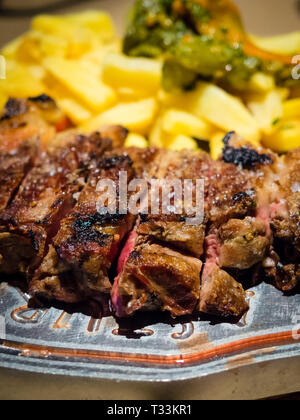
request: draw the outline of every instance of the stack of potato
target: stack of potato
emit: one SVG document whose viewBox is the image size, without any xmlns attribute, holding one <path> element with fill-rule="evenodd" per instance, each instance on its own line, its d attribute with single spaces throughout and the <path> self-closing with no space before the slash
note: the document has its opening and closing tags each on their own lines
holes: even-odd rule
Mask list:
<svg viewBox="0 0 300 420">
<path fill-rule="evenodd" d="M 141 58 L 130 58 L 121 54 L 121 41 L 117 38 L 111 18 L 105 13 L 97 11 L 88 11 L 83 13 L 68 15 L 62 17 L 42 15 L 33 19 L 30 31 L 12 42 L 3 49 L 2 53 L 6 60 L 7 78 L 0 81 L 0 108 L 9 97 L 30 97 L 45 93 L 53 97 L 69 118 L 84 131 L 88 132 L 96 129 L 105 124 L 122 124 L 130 130 L 127 145 L 146 147 L 151 145 L 178 150 L 186 148 L 198 149 L 200 139 L 209 143 L 212 156 L 217 159 L 222 148 L 222 139 L 227 131 L 234 130 L 255 144 L 262 143 L 275 150 L 282 152 L 300 145 L 300 98 L 288 99 L 290 95 L 289 90 L 276 88 L 273 78 L 257 72 L 249 84 L 249 91 L 241 97 L 233 96 L 213 84 L 199 83 L 196 89 L 188 93 L 168 94 L 161 89 L 162 62 L 156 60 Z M 281 37 L 269 40 L 256 38 L 257 43 L 269 43 L 269 49 L 282 50 L 291 44 L 290 39 Z M 299 34 L 293 34 L 293 42 L 299 46 Z"/>
</svg>

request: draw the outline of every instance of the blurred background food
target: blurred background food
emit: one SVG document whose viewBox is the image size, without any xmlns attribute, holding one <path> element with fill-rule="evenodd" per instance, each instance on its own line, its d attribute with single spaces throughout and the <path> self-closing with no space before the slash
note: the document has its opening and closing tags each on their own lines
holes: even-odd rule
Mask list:
<svg viewBox="0 0 300 420">
<path fill-rule="evenodd" d="M 2 51 L 7 63 L 7 79 L 0 81 L 0 108 L 10 96 L 27 97 L 46 93 L 54 98 L 70 120 L 84 131 L 92 131 L 104 124 L 122 124 L 131 131 L 126 144 L 142 147 L 151 145 L 179 150 L 185 148 L 209 148 L 213 157 L 217 158 L 222 148 L 222 139 L 227 131 L 234 130 L 255 144 L 261 144 L 281 152 L 300 146 L 300 93 L 298 89 L 300 82 L 292 79 L 292 66 L 286 57 L 300 54 L 299 16 L 293 0 L 248 1 L 244 0 L 235 1 L 241 8 L 247 31 L 247 40 L 252 50 L 241 50 L 236 58 L 236 49 L 228 39 L 232 32 L 222 28 L 222 39 L 214 33 L 213 44 L 195 34 L 190 24 L 185 28 L 196 49 L 189 44 L 188 52 L 182 37 L 170 54 L 171 32 L 177 36 L 180 32 L 160 11 L 153 13 L 154 8 L 161 0 L 153 0 L 150 9 L 153 16 L 137 14 L 128 27 L 124 49 L 121 36 L 125 33 L 125 18 L 128 7 L 133 1 L 100 1 L 72 1 L 72 13 L 60 15 L 41 14 L 33 18 L 0 17 L 0 28 Z M 153 43 L 153 28 L 164 29 L 166 24 L 169 30 L 163 34 L 166 45 L 163 51 L 156 48 L 161 42 Z M 176 14 L 176 24 L 184 21 L 185 17 L 181 9 L 182 5 L 195 2 L 187 0 L 173 0 Z M 13 0 L 0 3 L 2 7 L 20 9 L 25 8 L 24 2 Z M 32 0 L 26 3 L 26 7 L 41 7 L 44 2 Z M 220 67 L 226 64 L 231 66 L 230 79 L 227 72 L 220 72 Z M 286 58 L 273 60 L 276 65 L 263 65 L 279 54 Z M 259 49 L 265 50 L 263 57 L 253 60 Z M 142 37 L 135 31 L 141 21 Z M 102 10 L 113 12 L 113 18 Z M 147 40 L 147 52 L 143 47 Z M 221 55 L 226 60 L 220 63 Z M 195 65 L 197 55 L 199 63 Z"/>
</svg>

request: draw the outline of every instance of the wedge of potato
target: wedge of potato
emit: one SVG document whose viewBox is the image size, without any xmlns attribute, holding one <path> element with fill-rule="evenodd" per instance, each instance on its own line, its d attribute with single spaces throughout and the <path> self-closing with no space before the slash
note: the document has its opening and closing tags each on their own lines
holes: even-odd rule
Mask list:
<svg viewBox="0 0 300 420">
<path fill-rule="evenodd" d="M 161 148 L 162 148 L 166 147 L 168 139 L 168 136 L 164 133 L 162 128 L 163 120 L 163 115 L 159 115 L 155 122 L 150 130 L 149 137 L 149 142 L 150 146 Z"/>
<path fill-rule="evenodd" d="M 92 69 L 90 72 L 87 66 L 79 60 L 67 60 L 60 58 L 48 58 L 43 61 L 44 67 L 56 78 L 63 84 L 80 100 L 84 102 L 89 109 L 95 112 L 101 112 L 113 105 L 117 100 L 117 96 L 114 90 L 102 82 L 100 78 L 96 76 Z"/>
<path fill-rule="evenodd" d="M 286 119 L 290 119 L 299 118 L 300 120 L 300 98 L 295 98 L 297 99 L 292 99 L 284 102 L 283 105 L 283 118 Z"/>
<path fill-rule="evenodd" d="M 120 53 L 122 47 L 122 43 L 120 39 L 115 39 L 115 40 L 107 44 L 102 45 L 95 48 L 88 52 L 82 56 L 82 60 L 83 60 L 90 63 L 94 66 L 96 65 L 98 67 L 98 71 L 102 69 L 103 65 L 103 61 L 106 55 L 112 53 Z"/>
<path fill-rule="evenodd" d="M 245 138 L 247 140 L 254 143 L 258 143 L 260 138 L 260 131 L 257 122 L 242 102 L 238 98 L 231 95 L 219 87 L 208 83 L 200 83 L 195 92 L 187 95 L 186 102 L 191 112 L 197 116 L 206 120 L 225 131 L 235 131 Z"/>
<path fill-rule="evenodd" d="M 283 107 L 281 94 L 275 89 L 267 93 L 262 95 L 258 96 L 248 103 L 248 106 L 252 113 L 259 127 L 264 134 L 269 135 L 276 130 L 276 125 L 283 115 Z"/>
<path fill-rule="evenodd" d="M 250 81 L 250 88 L 255 91 L 260 92 L 267 92 L 271 90 L 275 89 L 276 85 L 274 77 L 271 75 L 259 72 L 253 75 Z"/>
<path fill-rule="evenodd" d="M 101 41 L 108 42 L 114 38 L 115 34 L 115 29 L 112 20 L 108 14 L 104 12 L 94 10 L 77 13 L 62 16 L 40 15 L 33 19 L 32 24 L 32 29 L 40 31 L 46 34 L 54 34 L 59 35 L 71 40 L 79 39 L 80 37 L 85 41 L 93 41 L 97 39 Z"/>
<path fill-rule="evenodd" d="M 300 147 L 300 120 L 286 120 L 288 121 L 283 121 L 279 124 L 277 129 L 275 133 L 270 136 L 266 136 L 263 140 L 264 145 L 269 148 L 278 152 L 286 152 L 292 149 Z"/>
<path fill-rule="evenodd" d="M 197 117 L 190 113 L 175 108 L 171 108 L 166 111 L 163 118 L 163 122 L 162 129 L 168 133 L 180 135 L 180 134 L 189 137 L 194 137 L 205 140 L 209 140 L 213 131 L 213 126 L 201 118 Z"/>
<path fill-rule="evenodd" d="M 227 133 L 223 132 L 219 131 L 221 132 L 217 132 L 211 137 L 210 144 L 210 151 L 211 157 L 215 160 L 216 160 L 221 156 L 224 146 L 223 140 L 226 134 Z"/>
<path fill-rule="evenodd" d="M 86 10 L 86 11 L 67 15 L 68 20 L 76 27 L 80 26 L 91 31 L 97 38 L 106 43 L 111 42 L 115 38 L 116 34 L 115 26 L 111 17 L 108 13 L 102 11 L 96 10 Z"/>
<path fill-rule="evenodd" d="M 141 101 L 129 103 L 121 103 L 87 122 L 82 128 L 88 132 L 96 130 L 103 125 L 115 124 L 119 124 L 124 126 L 131 131 L 141 134 L 146 134 L 155 117 L 157 110 L 157 103 L 154 98 L 150 98 Z"/>
<path fill-rule="evenodd" d="M 198 145 L 196 141 L 192 138 L 188 136 L 182 135 L 176 135 L 172 141 L 168 143 L 168 149 L 176 151 L 187 150 L 196 150 L 198 149 Z"/>
<path fill-rule="evenodd" d="M 23 40 L 24 36 L 21 36 L 17 38 L 5 45 L 1 52 L 1 53 L 4 57 L 8 59 L 15 60 L 17 59 L 17 53 L 21 44 Z"/>
<path fill-rule="evenodd" d="M 133 133 L 129 133 L 125 142 L 125 147 L 131 147 L 146 148 L 148 147 L 148 143 L 145 137 L 140 135 L 141 134 Z"/>
<path fill-rule="evenodd" d="M 117 92 L 118 98 L 120 102 L 135 102 L 149 97 L 149 91 L 148 93 L 144 91 L 135 90 L 131 88 L 121 88 L 117 90 Z"/>
<path fill-rule="evenodd" d="M 140 91 L 151 92 L 152 94 L 160 88 L 162 69 L 162 65 L 160 61 L 146 58 L 131 58 L 121 54 L 112 54 L 107 54 L 103 61 L 103 78 L 104 82 L 117 89 L 120 88 L 131 88 Z"/>
<path fill-rule="evenodd" d="M 37 96 L 45 92 L 46 88 L 40 79 L 35 76 L 31 68 L 27 66 L 16 63 L 17 62 L 7 61 L 7 66 L 6 79 L 0 80 L 0 90 L 4 95 L 8 96 L 25 98 L 28 97 Z"/>
<path fill-rule="evenodd" d="M 74 99 L 70 98 L 61 98 L 56 101 L 61 110 L 76 124 L 82 124 L 90 119 L 91 119 L 92 115 L 90 111 L 83 107 L 77 102 Z"/>
<path fill-rule="evenodd" d="M 286 55 L 292 55 L 296 53 L 299 53 L 300 49 L 300 32 L 294 32 L 270 37 L 262 37 L 251 35 L 250 38 L 256 45 L 265 50 L 275 53 Z"/>
<path fill-rule="evenodd" d="M 2 110 L 8 99 L 8 95 L 7 97 L 3 92 L 0 92 L 0 114 Z"/>
</svg>

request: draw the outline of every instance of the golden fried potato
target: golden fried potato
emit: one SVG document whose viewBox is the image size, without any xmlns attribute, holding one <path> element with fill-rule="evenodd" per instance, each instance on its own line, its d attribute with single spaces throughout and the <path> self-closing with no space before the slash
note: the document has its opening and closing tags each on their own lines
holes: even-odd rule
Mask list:
<svg viewBox="0 0 300 420">
<path fill-rule="evenodd" d="M 107 54 L 103 61 L 103 81 L 117 89 L 122 88 L 130 88 L 138 91 L 151 92 L 151 95 L 160 88 L 162 69 L 162 65 L 160 61 L 144 58 L 130 58 L 124 55 L 110 53 L 112 54 Z"/>
<path fill-rule="evenodd" d="M 67 60 L 60 58 L 48 58 L 43 61 L 44 67 L 56 78 L 72 92 L 76 98 L 84 102 L 89 109 L 95 112 L 100 112 L 107 109 L 117 101 L 117 97 L 115 91 L 101 81 L 99 74 L 98 78 L 93 71 L 86 66 L 79 60 Z"/>
<path fill-rule="evenodd" d="M 266 136 L 263 140 L 264 145 L 269 148 L 277 152 L 286 152 L 292 149 L 300 147 L 300 120 L 289 120 L 279 123 L 276 132 L 269 136 Z"/>
<path fill-rule="evenodd" d="M 300 120 L 300 98 L 296 98 L 284 102 L 283 105 L 283 118 L 286 119 L 292 119 L 299 118 Z"/>
<path fill-rule="evenodd" d="M 208 121 L 214 125 L 225 131 L 230 131 L 234 130 L 247 140 L 256 144 L 259 142 L 261 136 L 257 122 L 242 102 L 238 98 L 231 95 L 224 90 L 212 84 L 206 83 L 200 83 L 194 93 L 187 94 L 186 102 L 188 103 L 188 107 L 193 114 Z"/>
<path fill-rule="evenodd" d="M 188 136 L 182 135 L 176 135 L 172 141 L 168 144 L 168 149 L 176 151 L 187 150 L 196 150 L 198 149 L 198 145 L 196 141 L 192 138 Z"/>
<path fill-rule="evenodd" d="M 267 93 L 262 95 L 258 96 L 248 103 L 248 106 L 252 113 L 259 127 L 264 134 L 269 135 L 276 129 L 276 123 L 282 118 L 283 114 L 283 106 L 281 94 L 276 88 Z"/>
<path fill-rule="evenodd" d="M 133 133 L 129 133 L 125 142 L 125 147 L 131 147 L 146 148 L 148 147 L 148 143 L 145 137 L 140 135 L 141 134 Z"/>
<path fill-rule="evenodd" d="M 300 52 L 300 32 L 293 32 L 289 33 L 270 37 L 262 37 L 251 35 L 250 38 L 256 45 L 265 50 L 275 53 L 286 55 L 292 55 Z"/>
</svg>

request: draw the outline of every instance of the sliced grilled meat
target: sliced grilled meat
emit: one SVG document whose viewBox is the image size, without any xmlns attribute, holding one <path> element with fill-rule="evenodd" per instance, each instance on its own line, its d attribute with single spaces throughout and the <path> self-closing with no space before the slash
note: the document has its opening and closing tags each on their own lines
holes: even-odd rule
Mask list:
<svg viewBox="0 0 300 420">
<path fill-rule="evenodd" d="M 200 276 L 202 264 L 200 257 L 203 251 L 203 246 L 205 231 L 205 218 L 192 226 L 187 223 L 187 218 L 196 214 L 190 213 L 182 206 L 182 214 L 176 214 L 176 205 L 182 204 L 182 195 L 177 197 L 174 190 L 170 189 L 168 193 L 170 200 L 169 205 L 170 209 L 169 214 L 165 214 L 161 201 L 157 206 L 158 214 L 153 215 L 152 198 L 151 192 L 148 197 L 148 214 L 141 214 L 139 221 L 134 231 L 124 248 L 119 261 L 119 274 L 115 281 L 112 293 L 112 300 L 117 316 L 128 316 L 139 310 L 147 310 L 160 309 L 169 311 L 172 316 L 191 314 L 196 308 L 200 292 Z M 148 175 L 150 180 L 157 180 L 178 181 L 183 189 L 183 179 L 196 180 L 206 176 L 210 166 L 210 158 L 204 153 L 185 152 L 179 153 L 161 150 L 156 153 Z M 193 204 L 196 204 L 196 191 L 195 184 L 192 193 Z M 161 192 L 159 186 L 157 192 Z"/>
<path fill-rule="evenodd" d="M 200 275 L 202 264 L 200 260 L 183 254 L 168 248 L 164 243 L 164 246 L 153 243 L 140 235 L 136 243 L 132 244 L 133 238 L 128 239 L 131 243 L 126 246 L 129 247 L 134 245 L 134 250 L 130 252 L 127 261 L 125 256 L 121 256 L 125 262 L 125 267 L 119 266 L 120 273 L 115 282 L 112 293 L 112 300 L 117 316 L 122 317 L 129 316 L 139 310 L 167 310 L 175 317 L 193 313 L 196 307 L 199 297 L 199 287 Z M 128 254 L 128 248 L 125 248 L 125 253 Z"/>
<path fill-rule="evenodd" d="M 284 156 L 280 157 L 269 151 L 264 150 L 262 147 L 254 147 L 250 145 L 246 148 L 251 156 L 257 156 L 256 163 L 252 165 L 252 169 L 247 171 L 255 182 L 254 188 L 257 196 L 256 217 L 265 224 L 266 234 L 270 244 L 266 249 L 266 254 L 262 265 L 267 278 L 271 282 L 279 289 L 283 291 L 290 291 L 297 287 L 300 282 L 299 272 L 300 254 L 300 218 L 299 214 L 300 204 L 300 149 L 293 150 Z M 229 147 L 235 150 L 241 150 L 241 139 L 231 133 L 227 138 L 225 149 Z"/>
<path fill-rule="evenodd" d="M 205 239 L 205 263 L 201 278 L 199 310 L 204 313 L 223 317 L 241 317 L 249 308 L 246 299 L 246 294 L 242 286 L 231 276 L 220 267 L 220 252 L 221 248 L 217 233 L 210 233 Z"/>
<path fill-rule="evenodd" d="M 33 166 L 40 152 L 40 143 L 49 141 L 55 135 L 54 120 L 54 115 L 52 121 L 44 119 L 46 110 L 50 117 L 50 111 L 57 114 L 59 112 L 55 104 L 48 96 L 43 103 L 42 107 L 36 104 L 35 99 L 29 100 L 23 100 L 10 99 L 7 103 L 0 117 L 0 211 L 3 211 L 14 196 L 27 173 Z"/>
<path fill-rule="evenodd" d="M 280 200 L 277 206 L 273 206 L 272 219 L 272 225 L 275 237 L 294 246 L 300 252 L 300 149 L 296 149 L 283 156 L 277 168 L 280 193 Z"/>
<path fill-rule="evenodd" d="M 97 161 L 95 169 L 91 172 L 87 184 L 81 193 L 76 205 L 66 218 L 61 221 L 58 233 L 54 239 L 47 255 L 30 284 L 30 294 L 39 300 L 59 300 L 70 303 L 74 303 L 88 299 L 99 300 L 103 293 L 109 293 L 111 288 L 108 273 L 119 251 L 120 245 L 127 234 L 132 228 L 136 217 L 130 214 L 122 215 L 118 211 L 114 214 L 102 214 L 99 208 L 99 201 L 103 193 L 97 190 L 97 183 L 103 179 L 114 181 L 115 185 L 119 185 L 120 172 L 126 171 L 129 181 L 134 175 L 130 158 L 126 155 L 116 155 L 112 153 Z"/>
<path fill-rule="evenodd" d="M 94 134 L 89 137 L 79 136 L 71 132 L 59 136 L 61 147 L 50 146 L 47 152 L 41 155 L 36 165 L 28 174 L 24 180 L 17 195 L 12 202 L 0 215 L 0 252 L 2 256 L 0 264 L 0 272 L 8 274 L 20 274 L 25 275 L 33 269 L 40 261 L 46 251 L 50 239 L 56 234 L 59 227 L 59 222 L 72 208 L 75 202 L 74 194 L 80 191 L 95 155 L 102 155 L 105 150 L 111 148 L 111 141 L 103 140 L 99 134 Z M 56 138 L 53 143 L 57 142 Z"/>
<path fill-rule="evenodd" d="M 151 237 L 151 238 L 168 244 L 173 247 L 177 248 L 198 258 L 202 255 L 205 232 L 205 197 L 207 194 L 207 180 L 210 169 L 211 160 L 206 153 L 194 153 L 189 151 L 175 152 L 160 150 L 156 155 L 149 176 L 153 181 L 162 179 L 164 183 L 155 187 L 157 194 L 155 195 L 161 197 L 158 207 L 151 194 L 149 194 L 148 201 L 148 210 L 147 215 L 142 214 L 140 223 L 137 229 L 138 234 Z M 192 180 L 191 189 L 191 197 L 189 204 L 186 195 L 184 200 L 183 195 L 186 190 L 185 181 Z M 203 188 L 196 184 L 197 180 L 204 182 Z M 199 220 L 195 220 L 196 215 L 199 211 Z"/>
<path fill-rule="evenodd" d="M 279 289 L 285 292 L 289 292 L 297 287 L 300 283 L 300 273 L 299 269 L 300 259 L 300 149 L 296 149 L 283 156 L 274 164 L 273 175 L 269 180 L 272 189 L 276 191 L 276 195 L 274 194 L 270 203 L 270 222 L 274 240 L 273 249 L 264 265 L 266 269 L 267 278 Z"/>
<path fill-rule="evenodd" d="M 249 310 L 249 306 L 246 300 L 246 294 L 241 284 L 239 283 L 225 271 L 220 269 L 216 264 L 212 264 L 202 277 L 202 281 L 200 299 L 200 311 L 207 314 L 224 317 L 239 317 Z"/>
<path fill-rule="evenodd" d="M 241 270 L 245 270 L 251 268 L 256 264 L 263 261 L 266 255 L 266 251 L 269 245 L 269 241 L 266 234 L 266 226 L 261 220 L 251 217 L 247 217 L 243 220 L 237 219 L 230 219 L 226 224 L 222 225 L 219 231 L 219 236 L 221 243 L 219 261 L 221 267 L 230 268 L 236 268 Z"/>
<path fill-rule="evenodd" d="M 208 217 L 207 234 L 205 242 L 205 266 L 202 274 L 201 287 L 200 310 L 210 314 L 225 316 L 241 316 L 248 308 L 245 293 L 242 286 L 236 281 L 243 273 L 256 265 L 262 263 L 269 251 L 272 240 L 268 217 L 265 213 L 268 203 L 262 195 L 261 190 L 265 168 L 273 164 L 272 156 L 263 150 L 255 150 L 248 145 L 238 136 L 232 132 L 225 137 L 224 142 L 223 161 L 214 162 L 209 180 L 208 197 Z M 236 275 L 236 280 L 224 270 L 233 268 Z M 226 289 L 226 294 L 222 295 Z"/>
<path fill-rule="evenodd" d="M 0 117 L 0 150 L 15 150 L 23 141 L 33 137 L 35 135 L 39 136 L 42 144 L 46 146 L 56 133 L 56 125 L 64 117 L 61 111 L 57 108 L 55 103 L 52 99 L 45 95 L 43 95 L 44 100 L 42 101 L 39 97 L 28 100 L 22 99 L 9 99 Z"/>
</svg>

